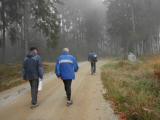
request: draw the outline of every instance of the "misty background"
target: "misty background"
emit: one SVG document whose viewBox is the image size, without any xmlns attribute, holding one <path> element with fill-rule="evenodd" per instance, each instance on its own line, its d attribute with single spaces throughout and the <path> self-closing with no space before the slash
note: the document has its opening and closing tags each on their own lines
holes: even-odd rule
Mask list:
<svg viewBox="0 0 160 120">
<path fill-rule="evenodd" d="M 0 63 L 9 63 L 22 62 L 23 58 L 27 53 L 29 48 L 33 46 L 38 47 L 41 55 L 45 61 L 55 61 L 56 56 L 60 54 L 63 47 L 67 47 L 71 49 L 71 53 L 78 57 L 79 60 L 86 60 L 89 51 L 95 51 L 100 57 L 113 56 L 117 56 L 125 58 L 128 54 L 130 52 L 134 53 L 137 56 L 157 54 L 160 52 L 160 13 L 159 15 L 160 10 L 159 6 L 160 2 L 159 0 L 23 0 L 25 1 L 17 0 L 0 0 Z"/>
</svg>

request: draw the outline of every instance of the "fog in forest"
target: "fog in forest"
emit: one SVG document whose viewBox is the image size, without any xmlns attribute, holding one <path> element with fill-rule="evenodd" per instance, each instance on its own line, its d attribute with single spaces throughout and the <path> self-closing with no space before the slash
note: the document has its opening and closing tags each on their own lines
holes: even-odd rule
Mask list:
<svg viewBox="0 0 160 120">
<path fill-rule="evenodd" d="M 160 29 L 160 0 L 0 0 L 0 119 L 3 120 L 91 120 L 160 120 Z"/>
<path fill-rule="evenodd" d="M 160 21 L 160 16 L 159 14 L 160 10 L 159 6 L 160 4 L 159 0 L 23 0 L 25 1 L 17 0 L 0 0 L 0 61 L 2 63 L 8 63 L 21 62 L 26 54 L 28 53 L 28 49 L 33 46 L 38 47 L 41 55 L 45 61 L 54 61 L 57 55 L 61 53 L 62 48 L 67 47 L 71 49 L 71 53 L 75 55 L 80 60 L 86 60 L 87 56 L 90 51 L 95 51 L 100 57 L 113 56 L 122 57 L 126 58 L 127 55 L 131 52 L 137 56 L 155 54 L 159 53 L 160 49 L 159 31 Z"/>
</svg>

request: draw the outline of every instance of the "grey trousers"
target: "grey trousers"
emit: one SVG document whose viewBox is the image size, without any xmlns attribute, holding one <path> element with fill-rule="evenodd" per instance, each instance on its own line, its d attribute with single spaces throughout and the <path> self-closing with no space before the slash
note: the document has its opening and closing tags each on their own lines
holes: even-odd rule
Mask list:
<svg viewBox="0 0 160 120">
<path fill-rule="evenodd" d="M 91 74 L 97 73 L 96 72 L 96 62 L 91 62 Z"/>
<path fill-rule="evenodd" d="M 33 80 L 29 80 L 31 88 L 31 93 L 32 101 L 32 105 L 33 105 L 37 104 L 37 100 L 38 90 L 39 80 L 37 79 Z"/>
</svg>

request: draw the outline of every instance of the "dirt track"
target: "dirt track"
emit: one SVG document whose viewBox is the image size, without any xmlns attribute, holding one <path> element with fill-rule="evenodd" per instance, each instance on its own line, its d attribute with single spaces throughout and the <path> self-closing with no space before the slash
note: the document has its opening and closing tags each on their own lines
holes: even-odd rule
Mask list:
<svg viewBox="0 0 160 120">
<path fill-rule="evenodd" d="M 0 119 L 3 120 L 117 120 L 117 119 L 109 105 L 103 98 L 102 91 L 103 91 L 102 86 L 102 84 L 100 78 L 100 67 L 103 63 L 104 62 L 99 62 L 97 66 L 97 73 L 95 76 L 91 76 L 89 72 L 89 63 L 85 63 L 81 64 L 80 70 L 77 75 L 77 79 L 73 82 L 72 89 L 72 98 L 74 102 L 73 106 L 67 107 L 66 104 L 66 98 L 63 86 L 63 83 L 55 78 L 54 75 L 50 74 L 46 76 L 46 80 L 47 79 L 42 92 L 39 93 L 39 100 L 40 106 L 37 108 L 33 110 L 30 109 L 30 92 L 28 91 L 23 95 L 19 96 L 13 101 L 6 104 L 2 106 L 0 106 Z M 2 96 L 1 94 L 5 94 L 5 92 L 1 93 L 0 92 L 0 97 Z M 9 91 L 6 92 L 10 92 L 10 89 Z M 13 89 L 12 92 L 14 91 Z"/>
</svg>

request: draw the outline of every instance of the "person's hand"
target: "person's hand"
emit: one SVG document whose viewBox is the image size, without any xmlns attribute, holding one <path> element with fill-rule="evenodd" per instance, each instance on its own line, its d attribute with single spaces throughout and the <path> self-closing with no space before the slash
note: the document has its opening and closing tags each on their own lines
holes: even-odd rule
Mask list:
<svg viewBox="0 0 160 120">
<path fill-rule="evenodd" d="M 58 80 L 62 80 L 61 77 L 58 77 Z"/>
</svg>

